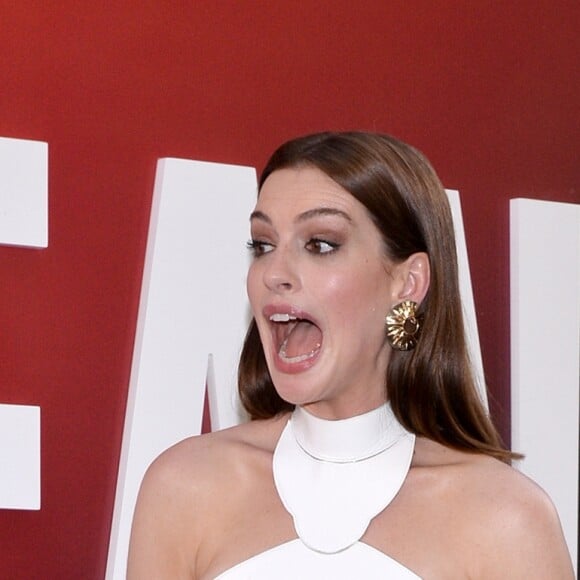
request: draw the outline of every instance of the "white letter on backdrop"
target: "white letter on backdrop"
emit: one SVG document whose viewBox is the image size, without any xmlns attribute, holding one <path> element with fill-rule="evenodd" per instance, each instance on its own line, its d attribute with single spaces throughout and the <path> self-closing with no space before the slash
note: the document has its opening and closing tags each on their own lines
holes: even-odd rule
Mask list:
<svg viewBox="0 0 580 580">
<path fill-rule="evenodd" d="M 0 244 L 45 248 L 48 244 L 48 144 L 44 142 L 0 137 Z"/>
<path fill-rule="evenodd" d="M 514 198 L 510 203 L 511 308 L 512 447 L 526 455 L 519 468 L 549 492 L 559 512 L 573 562 L 577 564 L 578 527 L 579 425 L 580 281 L 580 205 Z"/>
<path fill-rule="evenodd" d="M 124 578 L 132 517 L 140 482 L 149 464 L 163 450 L 183 438 L 200 433 L 206 379 L 209 374 L 212 427 L 218 429 L 238 423 L 241 418 L 235 394 L 237 360 L 249 319 L 245 288 L 245 279 L 248 263 L 246 243 L 249 233 L 249 216 L 256 199 L 256 176 L 254 168 L 176 159 L 163 159 L 158 162 L 137 327 L 106 576 L 108 580 Z M 214 375 L 220 390 L 217 397 L 211 380 Z"/>
<path fill-rule="evenodd" d="M 468 344 L 469 354 L 473 367 L 473 371 L 479 390 L 480 399 L 487 408 L 487 395 L 484 376 L 482 359 L 475 308 L 464 227 L 459 192 L 454 190 L 446 190 L 452 213 L 457 250 L 458 270 L 461 297 L 463 309 L 465 331 Z"/>
<path fill-rule="evenodd" d="M 0 483 L 0 509 L 39 510 L 41 501 L 40 476 L 40 408 L 36 406 L 12 405 L 0 404 L 0 464 L 1 468 Z"/>
<path fill-rule="evenodd" d="M 0 244 L 45 248 L 48 242 L 48 144 L 44 142 L 0 137 Z M 0 404 L 0 464 L 2 471 L 0 478 L 0 508 L 35 510 L 40 509 L 41 499 L 40 422 L 40 407 Z"/>
</svg>

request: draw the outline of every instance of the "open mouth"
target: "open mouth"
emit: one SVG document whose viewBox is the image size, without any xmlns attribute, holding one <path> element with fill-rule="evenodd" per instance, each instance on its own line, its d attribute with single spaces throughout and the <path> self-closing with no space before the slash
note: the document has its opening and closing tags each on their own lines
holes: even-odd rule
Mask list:
<svg viewBox="0 0 580 580">
<path fill-rule="evenodd" d="M 286 363 L 299 363 L 312 358 L 319 352 L 322 342 L 322 333 L 319 327 L 313 322 L 305 318 L 301 318 L 285 313 L 274 313 L 268 318 L 272 324 L 275 346 L 279 357 Z"/>
</svg>

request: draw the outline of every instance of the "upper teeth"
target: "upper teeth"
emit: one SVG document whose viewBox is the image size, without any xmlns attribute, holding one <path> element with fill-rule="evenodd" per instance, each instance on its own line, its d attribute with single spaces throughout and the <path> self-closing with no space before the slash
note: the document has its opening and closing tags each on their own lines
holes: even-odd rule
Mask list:
<svg viewBox="0 0 580 580">
<path fill-rule="evenodd" d="M 296 317 L 286 313 L 275 313 L 270 316 L 270 320 L 276 322 L 287 322 L 293 320 L 297 320 L 297 318 Z"/>
</svg>

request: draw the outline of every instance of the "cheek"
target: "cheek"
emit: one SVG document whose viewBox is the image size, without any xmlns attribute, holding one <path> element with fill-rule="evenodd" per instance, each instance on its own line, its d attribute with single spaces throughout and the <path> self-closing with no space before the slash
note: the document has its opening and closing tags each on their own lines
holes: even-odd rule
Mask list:
<svg viewBox="0 0 580 580">
<path fill-rule="evenodd" d="M 325 302 L 336 314 L 343 327 L 348 328 L 367 328 L 370 332 L 372 326 L 382 327 L 389 296 L 389 289 L 385 283 L 384 272 L 379 272 L 370 276 L 368 271 L 359 271 L 353 269 L 342 275 L 337 274 L 329 277 L 325 280 Z"/>
<path fill-rule="evenodd" d="M 333 311 L 340 315 L 344 314 L 352 308 L 351 300 L 357 295 L 352 274 L 346 274 L 340 273 L 326 274 L 318 278 L 317 293 L 322 302 Z"/>
<path fill-rule="evenodd" d="M 321 285 L 324 289 L 324 293 L 328 302 L 335 302 L 344 306 L 348 310 L 365 305 L 373 309 L 380 309 L 384 304 L 388 303 L 389 291 L 384 272 L 380 271 L 372 273 L 365 269 L 352 268 L 347 271 L 325 276 L 321 281 Z"/>
<path fill-rule="evenodd" d="M 253 311 L 254 309 L 254 303 L 258 297 L 259 287 L 259 275 L 255 266 L 253 263 L 248 270 L 246 281 L 246 288 L 247 294 Z"/>
</svg>

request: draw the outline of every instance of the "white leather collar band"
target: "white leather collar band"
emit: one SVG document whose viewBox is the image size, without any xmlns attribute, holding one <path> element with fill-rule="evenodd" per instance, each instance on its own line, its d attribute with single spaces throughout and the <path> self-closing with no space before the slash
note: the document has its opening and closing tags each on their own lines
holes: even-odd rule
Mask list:
<svg viewBox="0 0 580 580">
<path fill-rule="evenodd" d="M 301 540 L 311 549 L 325 553 L 334 553 L 349 547 L 363 536 L 371 520 L 391 502 L 404 482 L 410 466 L 416 437 L 404 429 L 397 421 L 388 403 L 371 412 L 344 420 L 332 421 L 319 419 L 298 406 L 283 431 L 274 453 L 273 465 L 274 479 L 280 497 L 286 509 L 293 517 L 296 531 Z"/>
<path fill-rule="evenodd" d="M 405 432 L 393 427 L 399 426 L 389 405 L 385 404 L 369 412 L 343 420 L 326 420 L 316 417 L 301 407 L 297 407 L 291 417 L 292 430 L 299 446 L 308 454 L 317 459 L 338 463 L 344 463 L 360 461 L 366 459 L 383 451 L 394 444 Z"/>
</svg>

